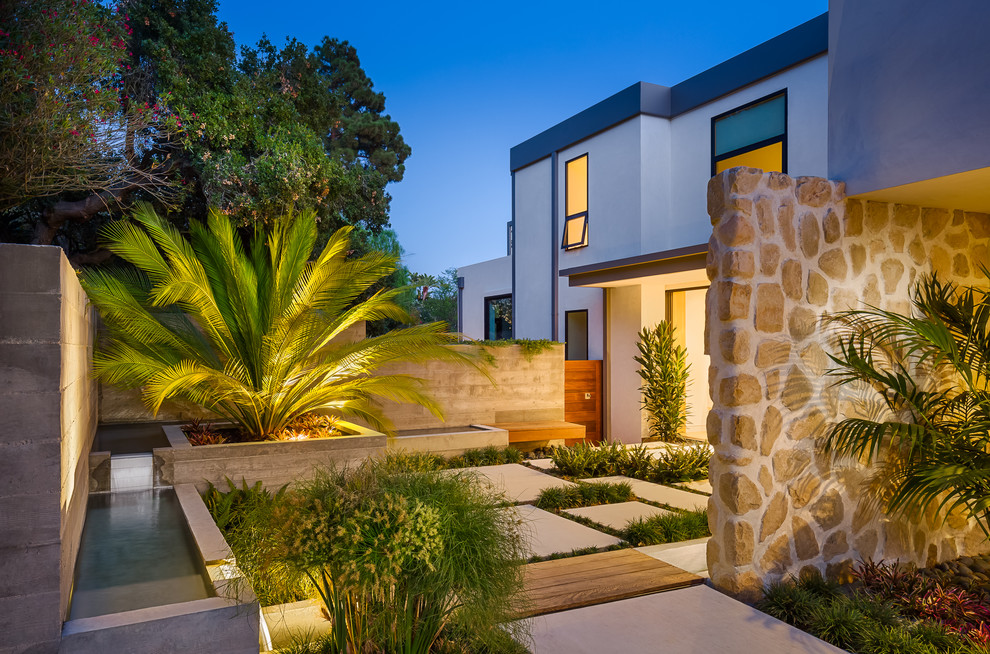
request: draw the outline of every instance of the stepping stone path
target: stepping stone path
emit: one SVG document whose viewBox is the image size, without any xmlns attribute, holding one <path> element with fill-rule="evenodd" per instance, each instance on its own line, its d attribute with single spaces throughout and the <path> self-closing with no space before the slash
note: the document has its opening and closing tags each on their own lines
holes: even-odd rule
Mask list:
<svg viewBox="0 0 990 654">
<path fill-rule="evenodd" d="M 532 459 L 527 461 L 530 465 L 541 470 L 550 470 L 556 467 L 555 466 L 553 459 L 547 458 L 542 459 Z"/>
<path fill-rule="evenodd" d="M 645 519 L 656 515 L 669 514 L 670 512 L 641 502 L 632 501 L 564 510 L 569 514 L 585 518 L 618 531 L 623 530 L 630 521 Z"/>
<path fill-rule="evenodd" d="M 572 482 L 539 472 L 520 464 L 505 464 L 501 465 L 473 467 L 456 470 L 451 472 L 468 472 L 473 473 L 489 483 L 496 489 L 504 493 L 508 501 L 519 504 L 524 503 L 534 503 L 543 489 L 551 487 L 559 487 L 574 486 Z"/>
<path fill-rule="evenodd" d="M 696 481 L 682 482 L 677 484 L 677 486 L 701 492 L 710 495 L 713 493 L 713 489 L 709 480 L 698 480 Z"/>
<path fill-rule="evenodd" d="M 694 493 L 650 482 L 640 480 L 619 475 L 599 478 L 579 480 L 585 482 L 610 482 L 615 483 L 624 482 L 629 483 L 634 494 L 638 497 L 649 501 L 667 505 L 676 508 L 686 510 L 707 509 L 708 497 Z"/>
<path fill-rule="evenodd" d="M 530 619 L 532 654 L 599 654 L 607 652 L 621 652 L 625 654 L 698 654 L 710 652 L 729 652 L 736 654 L 843 654 L 841 650 L 704 585 L 692 587 L 559 612 Z"/>
<path fill-rule="evenodd" d="M 522 529 L 526 543 L 527 555 L 543 557 L 560 553 L 569 553 L 575 550 L 591 547 L 604 548 L 619 544 L 622 540 L 555 514 L 542 510 L 530 505 L 521 505 L 506 509 L 514 512 L 523 524 Z"/>
<path fill-rule="evenodd" d="M 709 577 L 707 562 L 707 545 L 709 537 L 699 539 L 635 548 L 636 550 L 656 559 L 670 564 L 688 572 L 704 577 Z"/>
</svg>

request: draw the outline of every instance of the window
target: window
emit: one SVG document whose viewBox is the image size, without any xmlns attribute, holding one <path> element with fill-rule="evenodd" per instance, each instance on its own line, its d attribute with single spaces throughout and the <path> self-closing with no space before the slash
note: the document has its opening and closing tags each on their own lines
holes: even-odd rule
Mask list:
<svg viewBox="0 0 990 654">
<path fill-rule="evenodd" d="M 735 166 L 746 166 L 768 171 L 787 172 L 787 94 L 784 90 L 712 118 L 712 176 Z"/>
<path fill-rule="evenodd" d="M 588 360 L 588 310 L 583 310 L 565 311 L 565 359 L 570 360 Z"/>
<path fill-rule="evenodd" d="M 504 340 L 512 338 L 512 295 L 502 295 L 500 296 L 488 297 L 484 299 L 485 311 L 485 340 Z"/>
<path fill-rule="evenodd" d="M 563 234 L 562 248 L 567 250 L 588 246 L 588 155 L 584 154 L 565 163 L 565 218 Z"/>
</svg>

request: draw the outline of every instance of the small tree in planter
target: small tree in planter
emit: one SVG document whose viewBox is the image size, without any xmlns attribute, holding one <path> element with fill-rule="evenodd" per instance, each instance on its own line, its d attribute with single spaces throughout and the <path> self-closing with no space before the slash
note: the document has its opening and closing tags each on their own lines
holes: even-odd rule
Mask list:
<svg viewBox="0 0 990 654">
<path fill-rule="evenodd" d="M 687 418 L 686 388 L 689 374 L 686 349 L 676 344 L 674 326 L 665 320 L 652 328 L 644 328 L 639 334 L 638 348 L 641 354 L 633 359 L 642 366 L 637 371 L 645 383 L 640 388 L 643 394 L 642 405 L 648 411 L 650 437 L 666 442 L 682 440 Z"/>
</svg>

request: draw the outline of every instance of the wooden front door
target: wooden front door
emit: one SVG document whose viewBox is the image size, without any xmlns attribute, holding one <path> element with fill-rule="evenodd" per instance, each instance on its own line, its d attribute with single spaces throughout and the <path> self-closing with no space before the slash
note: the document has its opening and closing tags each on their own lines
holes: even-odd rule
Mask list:
<svg viewBox="0 0 990 654">
<path fill-rule="evenodd" d="M 565 412 L 564 421 L 586 425 L 586 441 L 599 443 L 602 439 L 602 414 L 603 410 L 602 391 L 602 360 L 565 360 Z"/>
</svg>

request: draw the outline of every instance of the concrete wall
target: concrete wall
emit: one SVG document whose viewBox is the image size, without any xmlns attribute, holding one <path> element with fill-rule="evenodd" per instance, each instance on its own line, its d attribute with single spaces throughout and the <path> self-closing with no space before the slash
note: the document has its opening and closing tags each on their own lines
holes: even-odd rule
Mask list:
<svg viewBox="0 0 990 654">
<path fill-rule="evenodd" d="M 979 2 L 932 3 L 925 0 L 829 0 L 829 178 L 844 181 L 850 196 L 990 166 L 990 132 L 986 128 L 986 108 L 990 102 L 990 84 L 986 83 L 990 56 L 990 43 L 985 36 L 990 17 L 990 4 Z"/>
<path fill-rule="evenodd" d="M 93 316 L 75 274 L 59 248 L 0 244 L 0 413 L 5 421 L 0 437 L 0 652 L 55 652 L 69 597 L 78 543 L 84 521 L 88 489 L 88 460 L 97 422 L 96 389 L 88 374 L 93 342 Z"/>
<path fill-rule="evenodd" d="M 564 345 L 556 344 L 549 350 L 527 357 L 518 345 L 487 348 L 496 360 L 495 366 L 487 368 L 495 384 L 476 369 L 466 366 L 436 361 L 425 364 L 404 364 L 391 367 L 387 372 L 417 376 L 426 380 L 426 392 L 441 405 L 446 421 L 439 420 L 424 408 L 414 405 L 385 402 L 382 407 L 386 415 L 400 430 L 412 430 L 534 420 L 563 420 L 564 406 Z M 473 346 L 453 346 L 467 352 L 473 351 Z"/>
<path fill-rule="evenodd" d="M 485 298 L 494 296 L 512 294 L 512 259 L 510 255 L 499 258 L 459 268 L 456 274 L 464 278 L 464 287 L 461 291 L 462 315 L 463 324 L 459 326 L 459 332 L 472 339 L 481 340 L 485 338 Z"/>
<path fill-rule="evenodd" d="M 715 452 L 709 467 L 714 493 L 709 503 L 709 521 L 713 535 L 708 552 L 709 567 L 715 587 L 744 596 L 758 595 L 763 584 L 812 566 L 831 576 L 845 577 L 854 559 L 897 559 L 922 565 L 988 549 L 983 533 L 956 513 L 943 525 L 931 511 L 918 523 L 876 513 L 863 486 L 872 473 L 855 460 L 834 461 L 816 449 L 816 438 L 846 416 L 861 415 L 871 396 L 867 389 L 834 386 L 824 373 L 829 367 L 834 335 L 822 316 L 866 304 L 902 313 L 910 312 L 909 293 L 918 277 L 932 271 L 963 284 L 986 284 L 977 267 L 988 264 L 989 215 L 935 208 L 846 200 L 842 184 L 811 177 L 797 178 L 737 167 L 711 179 L 708 201 L 715 233 L 710 240 L 707 341 L 712 360 L 710 387 L 713 403 L 707 431 Z"/>
</svg>

